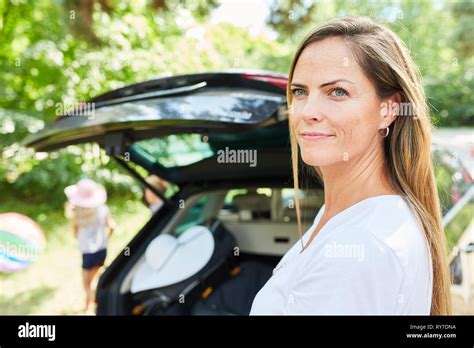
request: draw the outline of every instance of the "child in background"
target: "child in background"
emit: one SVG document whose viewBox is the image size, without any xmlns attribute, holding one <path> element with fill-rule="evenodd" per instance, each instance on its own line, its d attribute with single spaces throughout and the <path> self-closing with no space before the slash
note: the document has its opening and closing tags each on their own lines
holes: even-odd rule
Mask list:
<svg viewBox="0 0 474 348">
<path fill-rule="evenodd" d="M 82 267 L 83 283 L 86 294 L 86 300 L 84 314 L 88 311 L 90 306 L 94 304 L 94 298 L 92 288 L 92 283 L 100 267 L 104 265 L 108 238 L 115 228 L 115 224 L 106 205 L 107 196 L 105 188 L 101 185 L 89 179 L 82 179 L 77 184 L 66 187 L 64 191 L 72 210 L 71 211 L 71 217 L 73 224 L 73 232 L 78 241 L 79 248 L 82 254 Z"/>
</svg>

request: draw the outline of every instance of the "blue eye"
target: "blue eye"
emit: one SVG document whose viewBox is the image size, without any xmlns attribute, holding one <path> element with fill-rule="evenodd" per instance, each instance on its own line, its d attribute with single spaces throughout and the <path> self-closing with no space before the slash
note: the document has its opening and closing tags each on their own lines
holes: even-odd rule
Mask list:
<svg viewBox="0 0 474 348">
<path fill-rule="evenodd" d="M 339 97 L 337 98 L 343 97 L 347 95 L 347 92 L 342 88 L 337 88 L 333 89 L 331 93 L 336 97 Z"/>
<path fill-rule="evenodd" d="M 300 88 L 296 88 L 296 89 L 291 90 L 292 94 L 296 96 L 304 96 L 305 91 L 304 90 Z"/>
</svg>

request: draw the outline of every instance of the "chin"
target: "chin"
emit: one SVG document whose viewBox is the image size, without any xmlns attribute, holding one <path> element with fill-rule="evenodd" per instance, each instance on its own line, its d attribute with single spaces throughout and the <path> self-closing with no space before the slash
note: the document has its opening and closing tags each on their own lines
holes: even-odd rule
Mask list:
<svg viewBox="0 0 474 348">
<path fill-rule="evenodd" d="M 315 151 L 307 151 L 301 150 L 301 157 L 304 163 L 310 166 L 316 166 L 320 167 L 323 166 L 327 166 L 335 163 L 334 158 L 335 160 L 335 156 L 331 156 L 330 153 L 326 152 L 324 154 L 320 154 Z"/>
</svg>

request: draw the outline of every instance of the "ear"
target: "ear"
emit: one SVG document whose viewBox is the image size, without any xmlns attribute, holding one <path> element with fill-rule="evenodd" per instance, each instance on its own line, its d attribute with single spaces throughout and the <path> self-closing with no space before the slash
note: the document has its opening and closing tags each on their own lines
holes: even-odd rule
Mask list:
<svg viewBox="0 0 474 348">
<path fill-rule="evenodd" d="M 395 120 L 398 116 L 400 111 L 401 95 L 397 92 L 391 96 L 384 99 L 381 105 L 382 108 L 381 113 L 382 118 L 379 126 L 379 130 L 385 129 L 391 125 Z"/>
</svg>

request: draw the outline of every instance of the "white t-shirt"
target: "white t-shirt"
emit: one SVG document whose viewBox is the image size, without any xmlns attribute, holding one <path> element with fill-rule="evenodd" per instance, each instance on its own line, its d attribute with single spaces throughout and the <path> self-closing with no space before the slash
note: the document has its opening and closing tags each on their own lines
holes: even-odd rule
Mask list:
<svg viewBox="0 0 474 348">
<path fill-rule="evenodd" d="M 101 250 L 106 249 L 108 240 L 106 231 L 106 227 L 107 217 L 109 213 L 109 208 L 105 205 L 97 208 L 97 218 L 91 223 L 84 226 L 79 227 L 78 232 L 78 241 L 79 247 L 82 253 L 94 253 Z"/>
<path fill-rule="evenodd" d="M 297 241 L 284 256 L 274 270 L 274 274 L 256 296 L 253 302 L 250 315 L 284 314 L 295 315 L 356 315 L 361 314 L 386 315 L 391 314 L 398 315 L 407 314 L 430 315 L 432 291 L 432 265 L 430 252 L 423 231 L 419 225 L 414 214 L 402 197 L 397 195 L 384 195 L 365 199 L 346 209 L 331 218 L 315 237 L 306 250 L 301 253 L 301 240 Z M 325 206 L 323 205 L 316 217 L 313 224 L 302 237 L 305 245 L 321 219 Z"/>
</svg>

